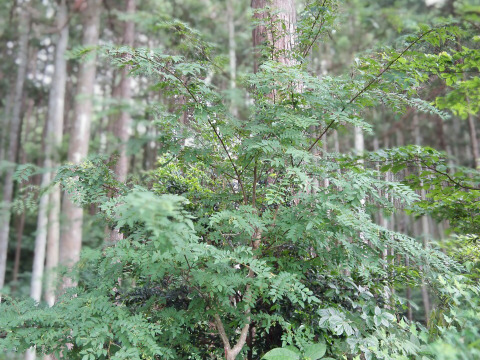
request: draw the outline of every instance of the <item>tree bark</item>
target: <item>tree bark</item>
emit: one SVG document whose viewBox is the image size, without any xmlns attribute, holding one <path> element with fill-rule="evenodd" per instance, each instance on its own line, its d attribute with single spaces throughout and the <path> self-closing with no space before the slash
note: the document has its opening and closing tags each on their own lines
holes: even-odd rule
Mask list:
<svg viewBox="0 0 480 360">
<path fill-rule="evenodd" d="M 470 138 L 470 144 L 471 146 L 474 166 L 476 169 L 480 169 L 480 156 L 477 137 L 476 132 L 475 120 L 473 115 L 469 113 L 468 118 L 468 122 Z"/>
<path fill-rule="evenodd" d="M 14 93 L 12 90 L 8 95 L 7 98 L 4 111 L 4 115 L 2 123 L 2 128 L 3 130 L 0 134 L 0 162 L 4 160 L 5 158 L 6 145 L 8 141 L 7 136 L 10 123 L 10 117 L 11 109 L 13 101 Z M 0 172 L 0 176 L 1 176 L 3 172 L 1 170 Z"/>
<path fill-rule="evenodd" d="M 118 119 L 113 128 L 114 135 L 120 140 L 119 156 L 116 164 L 114 170 L 118 180 L 121 182 L 125 182 L 127 177 L 128 171 L 127 143 L 130 135 L 131 117 L 128 109 L 125 109 L 126 104 L 131 101 L 131 77 L 128 75 L 130 68 L 126 66 L 121 69 L 121 78 L 119 86 L 119 98 L 122 103 L 122 109 Z M 131 20 L 124 23 L 123 45 L 130 47 L 134 46 L 135 24 Z M 134 15 L 136 6 L 135 0 L 126 0 L 126 13 L 129 15 Z M 116 229 L 112 229 L 110 233 L 110 242 L 114 243 L 123 238 L 123 235 Z"/>
<path fill-rule="evenodd" d="M 233 97 L 234 94 L 233 91 L 236 87 L 236 71 L 237 66 L 236 55 L 235 27 L 234 18 L 234 4 L 233 0 L 227 0 L 226 6 L 227 10 L 227 17 L 229 53 L 229 60 L 230 82 L 230 89 L 232 90 L 231 111 L 233 116 L 238 116 L 238 109 L 235 103 L 235 99 Z"/>
<path fill-rule="evenodd" d="M 254 50 L 254 72 L 258 71 L 261 50 L 260 45 L 266 41 L 270 46 L 271 52 L 268 57 L 285 65 L 293 65 L 297 62 L 290 56 L 295 44 L 295 36 L 297 18 L 294 0 L 271 0 L 271 7 L 276 13 L 273 15 L 260 10 L 265 8 L 267 4 L 267 0 L 252 0 L 251 7 L 255 11 L 254 18 L 264 23 L 257 26 L 253 29 L 252 35 Z M 268 28 L 264 24 L 267 17 L 270 21 Z"/>
<path fill-rule="evenodd" d="M 7 160 L 11 163 L 15 163 L 17 157 L 19 141 L 19 137 L 21 130 L 21 113 L 23 92 L 28 62 L 28 45 L 30 26 L 30 20 L 29 13 L 24 9 L 20 7 L 19 33 L 18 56 L 18 68 L 15 87 L 15 92 L 13 104 L 12 115 L 10 123 L 9 139 L 10 139 L 7 156 Z M 4 207 L 0 211 L 0 289 L 4 286 L 6 269 L 8 244 L 11 217 L 10 206 L 13 199 L 14 181 L 13 182 L 14 168 L 10 166 L 5 175 L 3 194 L 3 199 Z"/>
<path fill-rule="evenodd" d="M 68 160 L 74 164 L 78 164 L 87 156 L 89 144 L 91 119 L 93 114 L 93 99 L 96 70 L 96 56 L 94 55 L 88 61 L 84 61 L 80 64 L 78 77 L 77 90 L 77 95 L 74 106 L 74 114 L 75 118 L 71 133 Z M 60 245 L 60 263 L 69 267 L 74 265 L 79 260 L 82 242 L 83 209 L 72 203 L 70 196 L 65 194 L 63 202 L 63 212 L 65 216 L 67 224 L 65 231 L 62 233 Z M 83 10 L 83 38 L 82 42 L 83 46 L 94 46 L 98 45 L 101 0 L 86 0 L 87 7 Z M 63 285 L 65 287 L 73 286 L 73 282 L 71 278 L 65 278 Z"/>
<path fill-rule="evenodd" d="M 355 127 L 354 130 L 354 143 L 355 151 L 356 155 L 362 155 L 365 149 L 365 147 L 363 129 L 359 127 Z"/>
<path fill-rule="evenodd" d="M 19 270 L 20 266 L 21 256 L 21 248 L 23 236 L 25 225 L 25 212 L 24 210 L 18 219 L 17 217 L 16 245 L 14 263 L 11 290 L 13 294 L 16 290 Z M 28 143 L 28 136 L 30 133 L 30 129 L 31 121 L 34 105 L 34 99 L 28 99 L 27 103 L 27 107 L 22 124 L 25 123 L 22 127 L 24 128 L 23 135 L 20 136 L 20 143 L 24 144 Z M 24 148 L 20 148 L 18 152 L 18 160 L 20 164 L 27 164 L 27 156 L 26 152 Z M 32 73 L 35 74 L 37 68 L 33 67 Z M 29 180 L 30 186 L 33 183 Z M 30 66 L 32 65 L 30 62 Z"/>
<path fill-rule="evenodd" d="M 430 311 L 430 300 L 427 285 L 423 281 L 421 288 L 422 298 L 424 306 L 425 316 L 425 321 L 428 326 L 429 321 Z M 421 219 L 421 223 L 423 244 L 426 249 L 429 246 L 428 241 L 428 237 L 430 232 L 429 228 L 429 224 L 428 217 L 424 215 Z M 422 187 L 421 192 L 421 199 L 423 202 L 426 198 L 426 191 Z M 421 180 L 420 186 L 423 186 L 423 182 Z M 420 172 L 422 171 L 420 168 Z"/>
<path fill-rule="evenodd" d="M 24 230 L 25 224 L 25 212 L 23 212 L 17 220 L 17 239 L 16 245 L 14 265 L 12 279 L 11 290 L 13 294 L 16 291 L 20 264 L 21 249 Z"/>
<path fill-rule="evenodd" d="M 261 22 L 261 24 L 258 24 L 252 31 L 253 52 L 254 56 L 254 73 L 258 72 L 259 65 L 261 54 L 261 50 L 260 45 L 265 42 L 266 38 L 266 28 L 263 23 L 266 17 L 266 13 L 262 11 L 266 6 L 266 0 L 251 0 L 251 7 L 254 11 L 253 18 L 257 21 Z"/>
<path fill-rule="evenodd" d="M 422 281 L 421 291 L 425 314 L 425 319 L 427 325 L 429 321 L 430 309 L 430 302 L 427 285 Z M 421 235 L 423 242 L 424 247 L 428 247 L 429 224 L 427 216 L 421 216 Z M 413 118 L 413 130 L 415 145 L 421 146 L 421 135 L 419 127 L 418 116 L 415 112 Z M 426 191 L 422 188 L 420 191 L 421 200 L 426 200 Z M 423 186 L 423 181 L 421 181 L 420 185 Z"/>
<path fill-rule="evenodd" d="M 68 10 L 66 0 L 61 0 L 57 11 L 57 28 L 60 30 L 55 52 L 55 70 L 52 81 L 52 85 L 49 96 L 48 121 L 50 125 L 48 138 L 51 140 L 53 147 L 50 156 L 52 169 L 54 169 L 59 165 L 60 161 L 55 155 L 55 150 L 60 148 L 63 136 L 66 85 L 67 77 L 67 62 L 65 57 L 65 53 L 67 49 L 69 37 Z M 49 196 L 48 230 L 47 237 L 46 270 L 45 300 L 51 307 L 55 301 L 55 294 L 56 276 L 54 272 L 59 263 L 60 223 L 61 191 L 59 185 L 55 185 Z"/>
<path fill-rule="evenodd" d="M 125 182 L 128 170 L 128 160 L 126 150 L 126 146 L 129 138 L 131 122 L 131 117 L 129 111 L 122 108 L 119 118 L 114 127 L 114 135 L 121 141 L 120 146 L 119 157 L 114 170 L 119 181 Z M 129 75 L 130 68 L 126 66 L 121 69 L 121 80 L 119 86 L 119 97 L 124 106 L 131 100 L 131 78 Z M 124 22 L 123 45 L 130 47 L 134 46 L 135 24 L 132 20 Z M 126 11 L 127 15 L 134 15 L 136 6 L 135 0 L 126 0 Z"/>
</svg>

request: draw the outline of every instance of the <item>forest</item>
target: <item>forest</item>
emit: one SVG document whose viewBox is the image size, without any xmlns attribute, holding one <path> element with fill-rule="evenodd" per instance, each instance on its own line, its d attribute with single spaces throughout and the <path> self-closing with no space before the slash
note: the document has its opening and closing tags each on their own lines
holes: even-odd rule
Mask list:
<svg viewBox="0 0 480 360">
<path fill-rule="evenodd" d="M 200 359 L 253 360 L 480 360 L 480 152 L 478 143 L 480 103 L 480 0 L 0 0 L 0 360 L 108 360 Z"/>
</svg>

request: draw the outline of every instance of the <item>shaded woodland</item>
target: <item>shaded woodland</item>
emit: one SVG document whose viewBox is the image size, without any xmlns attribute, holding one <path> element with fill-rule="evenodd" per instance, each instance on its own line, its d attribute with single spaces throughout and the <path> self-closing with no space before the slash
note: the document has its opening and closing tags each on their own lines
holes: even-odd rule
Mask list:
<svg viewBox="0 0 480 360">
<path fill-rule="evenodd" d="M 480 151 L 478 146 L 480 101 L 480 3 L 476 0 L 383 0 L 375 3 L 358 0 L 121 0 L 0 0 L 0 181 L 0 359 L 263 359 L 267 360 L 480 359 Z"/>
</svg>

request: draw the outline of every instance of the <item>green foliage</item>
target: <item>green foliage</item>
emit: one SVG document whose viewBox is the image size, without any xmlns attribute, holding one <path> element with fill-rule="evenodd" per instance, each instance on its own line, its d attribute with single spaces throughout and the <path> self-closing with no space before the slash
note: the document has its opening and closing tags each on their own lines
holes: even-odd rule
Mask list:
<svg viewBox="0 0 480 360">
<path fill-rule="evenodd" d="M 459 217 L 455 228 L 474 231 L 479 219 L 468 221 L 468 215 L 478 212 L 474 199 L 478 197 L 474 179 L 461 172 L 452 178 L 443 166 L 441 155 L 434 150 L 411 147 L 369 153 L 365 159 L 383 165 L 378 171 L 361 164 L 356 157 L 322 153 L 320 146 L 326 131 L 353 124 L 368 131 L 371 127 L 362 116 L 369 109 L 382 104 L 401 114 L 408 105 L 424 112 L 447 116 L 428 102 L 413 97 L 416 88 L 429 79 L 421 70 L 431 58 L 421 50 L 446 44 L 462 32 L 455 25 L 421 29 L 418 35 L 406 38 L 403 49 L 390 49 L 359 61 L 351 76 L 319 78 L 299 61 L 290 67 L 273 60 L 263 62 L 258 73 L 245 75 L 239 84 L 253 101 L 243 111 L 247 116 L 242 121 L 230 113 L 230 100 L 205 77 L 222 78 L 221 60 L 197 32 L 182 22 L 169 19 L 157 24 L 158 29 L 173 31 L 182 41 L 181 54 L 162 50 L 105 46 L 102 50 L 118 68 L 131 67 L 131 75 L 147 77 L 152 83 L 151 89 L 186 101 L 173 112 L 190 111 L 191 121 L 188 130 L 175 120 L 175 116 L 158 110 L 155 121 L 161 132 L 163 154 L 156 169 L 148 174 L 146 182 L 119 184 L 111 171 L 112 163 L 102 158 L 92 158 L 76 165 L 67 164 L 59 169 L 56 178 L 78 204 L 98 206 L 105 224 L 120 230 L 124 239 L 86 254 L 76 268 L 77 286 L 64 293 L 52 308 L 26 300 L 8 299 L 0 305 L 2 313 L 0 351 L 24 351 L 35 344 L 39 353 L 62 353 L 70 359 L 217 359 L 223 357 L 226 341 L 235 344 L 248 323 L 250 345 L 243 347 L 240 356 L 268 359 L 312 359 L 344 358 L 385 359 L 437 359 L 438 351 L 459 346 L 458 330 L 468 339 L 461 349 L 466 354 L 477 355 L 476 329 L 469 332 L 450 320 L 454 313 L 471 326 L 478 326 L 478 289 L 473 284 L 455 282 L 455 274 L 464 270 L 461 264 L 434 248 L 423 248 L 416 240 L 377 225 L 373 217 L 378 207 L 390 213 L 397 202 L 420 214 L 425 212 L 451 219 L 462 205 L 466 214 Z M 393 291 L 400 281 L 416 287 L 428 278 L 445 305 L 428 329 L 402 319 L 405 301 Z M 299 24 L 299 46 L 288 56 L 301 61 L 315 42 L 333 26 L 337 7 L 334 1 L 311 1 L 306 5 Z M 398 172 L 413 164 L 422 167 L 420 175 L 411 176 L 404 185 L 379 177 L 382 171 Z M 420 202 L 413 188 L 431 186 L 433 202 Z M 384 254 L 387 248 L 411 260 L 408 266 Z M 442 66 L 450 62 L 445 55 L 432 55 Z M 469 302 L 469 309 L 459 313 L 460 302 Z"/>
<path fill-rule="evenodd" d="M 412 172 L 405 179 L 405 184 L 415 190 L 428 189 L 427 199 L 416 203 L 409 209 L 417 215 L 428 214 L 439 220 L 449 220 L 451 227 L 451 231 L 455 231 L 461 234 L 480 234 L 480 210 L 478 204 L 480 176 L 478 171 L 471 169 L 460 167 L 449 169 L 444 155 L 431 148 L 423 148 L 416 146 L 407 146 L 400 148 L 380 151 L 368 155 L 368 160 L 376 163 L 385 164 L 379 170 L 383 172 L 390 171 L 395 173 L 403 169 L 408 169 Z"/>
</svg>

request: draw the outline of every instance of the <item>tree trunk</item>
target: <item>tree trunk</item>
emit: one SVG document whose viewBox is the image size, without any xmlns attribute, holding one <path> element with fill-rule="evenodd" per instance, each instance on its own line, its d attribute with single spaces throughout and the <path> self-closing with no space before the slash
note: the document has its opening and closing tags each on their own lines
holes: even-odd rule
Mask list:
<svg viewBox="0 0 480 360">
<path fill-rule="evenodd" d="M 25 225 L 25 209 L 17 220 L 16 243 L 15 255 L 11 289 L 13 294 L 16 290 L 20 265 L 21 255 L 21 248 L 23 236 Z M 31 120 L 34 106 L 34 99 L 28 99 L 27 103 L 27 107 L 22 124 L 25 123 L 22 127 L 24 128 L 24 134 L 20 136 L 20 144 L 28 144 L 28 136 L 30 133 Z M 18 160 L 20 164 L 27 164 L 27 156 L 26 152 L 24 148 L 19 148 L 18 155 Z M 35 74 L 36 67 L 32 73 Z M 30 185 L 32 185 L 30 179 L 29 181 Z"/>
<path fill-rule="evenodd" d="M 52 170 L 54 163 L 54 152 L 60 147 L 63 134 L 63 119 L 66 77 L 66 63 L 65 54 L 68 42 L 68 16 L 66 0 L 62 0 L 59 5 L 57 11 L 56 25 L 59 32 L 59 36 L 55 51 L 55 68 L 50 89 L 49 96 L 44 147 L 45 159 L 43 165 L 45 171 L 42 176 L 41 188 L 47 187 L 50 183 L 53 175 Z M 41 301 L 45 263 L 47 257 L 47 272 L 48 278 L 45 297 L 51 307 L 54 303 L 54 281 L 51 275 L 52 269 L 58 265 L 58 254 L 59 232 L 58 221 L 60 214 L 59 204 L 60 190 L 56 185 L 51 194 L 43 194 L 40 199 L 37 220 L 37 225 L 31 283 L 30 296 L 37 302 Z M 32 360 L 36 358 L 35 349 L 33 348 L 26 353 L 25 360 Z M 49 215 L 50 199 L 56 201 Z M 58 224 L 49 229 L 49 219 Z M 52 230 L 58 232 L 52 234 Z"/>
<path fill-rule="evenodd" d="M 93 111 L 93 99 L 96 70 L 96 56 L 94 55 L 88 61 L 84 61 L 80 64 L 77 87 L 77 95 L 74 106 L 74 112 L 75 120 L 72 128 L 68 156 L 68 160 L 74 164 L 78 164 L 87 156 L 89 144 L 91 119 Z M 60 264 L 68 266 L 72 266 L 79 260 L 82 241 L 83 209 L 73 204 L 69 195 L 65 194 L 63 202 L 63 212 L 66 218 L 67 226 L 61 237 L 60 248 Z M 87 0 L 87 6 L 83 11 L 83 38 L 82 42 L 83 46 L 94 46 L 98 45 L 101 0 Z M 68 287 L 73 285 L 72 279 L 66 277 L 63 286 Z"/>
<path fill-rule="evenodd" d="M 12 113 L 10 124 L 9 139 L 10 139 L 7 156 L 7 161 L 15 164 L 17 156 L 19 141 L 19 137 L 21 130 L 21 114 L 23 91 L 27 69 L 28 59 L 28 44 L 30 25 L 30 19 L 29 14 L 25 9 L 19 8 L 20 12 L 19 30 L 18 61 L 18 67 Z M 8 244 L 11 214 L 10 207 L 13 197 L 14 184 L 13 180 L 14 168 L 9 166 L 4 180 L 3 197 L 4 208 L 0 210 L 0 289 L 4 286 L 6 269 Z"/>
<path fill-rule="evenodd" d="M 474 116 L 470 113 L 468 116 L 468 122 L 470 138 L 470 144 L 471 146 L 474 166 L 476 169 L 480 169 L 480 156 L 479 151 L 478 142 L 476 134 L 476 129 Z"/>
<path fill-rule="evenodd" d="M 261 51 L 260 45 L 265 41 L 266 35 L 266 27 L 262 24 L 258 24 L 252 31 L 253 52 L 254 56 L 254 73 L 257 73 L 258 71 L 260 61 Z M 257 21 L 262 22 L 266 17 L 266 13 L 262 11 L 266 6 L 266 0 L 251 0 L 251 7 L 255 12 L 253 16 Z"/>
<path fill-rule="evenodd" d="M 37 223 L 37 229 L 35 239 L 34 255 L 32 273 L 30 295 L 36 302 L 40 302 L 42 291 L 42 284 L 44 268 L 47 236 L 48 214 L 47 215 L 49 194 L 45 194 L 41 196 L 38 210 Z M 42 176 L 41 188 L 44 189 L 50 184 L 51 174 L 49 171 L 45 171 Z M 49 160 L 47 154 L 47 159 L 45 159 L 44 166 L 47 170 L 51 168 L 51 161 Z M 45 149 L 45 153 L 48 153 L 47 149 Z M 48 140 L 45 144 L 49 144 Z"/>
<path fill-rule="evenodd" d="M 340 146 L 338 134 L 338 132 L 335 128 L 335 130 L 333 130 L 334 148 L 334 149 L 336 153 L 340 153 Z"/>
<path fill-rule="evenodd" d="M 129 109 L 124 108 L 131 99 L 131 79 L 129 75 L 129 67 L 126 66 L 121 69 L 121 80 L 119 86 L 119 98 L 122 103 L 122 109 L 118 119 L 113 128 L 114 136 L 120 140 L 120 146 L 118 159 L 114 169 L 117 179 L 121 182 L 125 182 L 127 177 L 128 169 L 127 144 L 130 135 L 131 119 L 129 112 Z M 123 45 L 130 47 L 134 46 L 135 25 L 133 21 L 128 21 L 124 23 Z M 134 15 L 136 6 L 135 0 L 126 0 L 126 13 L 129 15 Z M 112 229 L 110 233 L 110 242 L 114 243 L 123 238 L 122 234 L 116 229 Z"/>
<path fill-rule="evenodd" d="M 365 152 L 365 147 L 363 129 L 359 128 L 360 127 L 355 127 L 354 130 L 354 143 L 355 151 L 356 155 L 361 155 Z"/>
<path fill-rule="evenodd" d="M 251 4 L 252 10 L 257 11 L 254 15 L 254 18 L 260 21 L 266 19 L 267 16 L 272 18 L 272 23 L 275 23 L 276 28 L 275 31 L 268 31 L 264 25 L 260 25 L 254 28 L 252 35 L 255 59 L 254 66 L 254 72 L 258 71 L 260 50 L 259 46 L 267 40 L 269 44 L 273 44 L 272 49 L 273 53 L 269 54 L 269 57 L 285 65 L 293 65 L 296 61 L 288 54 L 293 50 L 295 42 L 296 20 L 295 0 L 271 0 L 271 7 L 276 14 L 270 15 L 264 12 L 257 12 L 267 6 L 267 0 L 252 0 Z M 275 33 L 276 37 L 271 34 Z"/>
<path fill-rule="evenodd" d="M 233 91 L 236 87 L 236 70 L 237 66 L 236 55 L 235 27 L 234 18 L 234 4 L 233 0 L 227 0 L 226 6 L 227 8 L 227 23 L 228 29 L 229 59 L 230 81 L 230 89 L 232 90 L 231 109 L 232 115 L 236 117 L 238 116 L 238 110 L 236 105 Z"/>
<path fill-rule="evenodd" d="M 425 315 L 426 324 L 428 324 L 430 312 L 430 302 L 427 285 L 423 281 L 421 288 L 422 300 L 423 300 Z M 424 247 L 428 247 L 429 225 L 427 216 L 422 216 L 421 221 L 421 232 L 420 236 L 422 237 Z M 419 127 L 418 115 L 414 112 L 413 119 L 413 130 L 415 145 L 421 146 L 421 135 Z M 426 193 L 425 189 L 421 189 L 420 192 L 421 200 L 426 200 Z M 422 187 L 423 182 L 419 183 Z M 420 172 L 422 171 L 420 168 Z"/>
<path fill-rule="evenodd" d="M 421 289 L 422 297 L 424 306 L 425 316 L 425 321 L 427 325 L 429 321 L 430 311 L 430 302 L 427 285 L 423 281 Z M 423 244 L 426 249 L 429 246 L 428 241 L 428 237 L 430 233 L 428 217 L 424 215 L 421 219 L 421 224 Z M 423 202 L 426 198 L 426 191 L 422 187 L 421 192 L 421 199 Z M 421 181 L 420 185 L 422 186 L 423 182 Z M 422 171 L 420 168 L 420 172 Z"/>
<path fill-rule="evenodd" d="M 254 71 L 257 72 L 259 58 L 258 47 L 266 38 L 272 45 L 272 59 L 276 60 L 287 66 L 296 63 L 288 54 L 293 49 L 296 21 L 295 0 L 272 0 L 270 4 L 276 15 L 268 15 L 273 18 L 277 31 L 272 31 L 265 35 L 265 26 L 260 25 L 253 30 L 252 37 L 254 47 L 255 55 Z M 224 347 L 226 360 L 235 360 L 238 355 L 246 343 L 248 334 L 252 331 L 249 316 L 246 324 L 242 328 L 236 344 L 232 348 L 222 322 L 218 314 L 215 314 L 215 324 Z M 261 241 L 262 236 L 261 232 L 256 232 L 252 238 L 251 243 L 252 249 L 257 249 Z M 266 0 L 252 0 L 251 7 L 255 10 L 263 9 L 266 5 Z M 267 15 L 264 11 L 263 13 L 255 12 L 254 17 L 258 19 L 265 19 Z M 271 33 L 281 34 L 276 38 L 271 37 Z M 273 91 L 272 98 L 275 103 L 275 93 Z M 250 309 L 246 309 L 246 315 L 250 313 Z M 249 272 L 249 276 L 253 276 L 253 272 Z"/>
<path fill-rule="evenodd" d="M 54 151 L 59 149 L 61 145 L 63 136 L 66 85 L 67 75 L 67 63 L 65 57 L 69 38 L 68 11 L 66 0 L 61 0 L 57 12 L 57 28 L 60 30 L 55 53 L 55 70 L 52 81 L 52 85 L 49 96 L 48 123 L 51 124 L 48 137 L 51 141 L 54 147 L 50 155 L 52 169 L 56 168 L 60 162 Z M 45 299 L 51 307 L 55 301 L 55 291 L 56 277 L 54 272 L 59 260 L 60 224 L 61 190 L 59 185 L 55 185 L 49 197 L 49 206 L 46 261 L 46 278 Z"/>
<path fill-rule="evenodd" d="M 407 319 L 410 321 L 414 320 L 413 319 L 413 314 L 411 302 L 411 288 L 408 286 L 406 289 L 407 310 Z M 408 254 L 405 258 L 405 265 L 408 269 L 410 265 Z"/>
<path fill-rule="evenodd" d="M 4 160 L 5 159 L 5 155 L 6 145 L 8 141 L 7 135 L 10 123 L 10 117 L 11 109 L 13 101 L 14 93 L 13 91 L 10 91 L 7 97 L 2 124 L 2 128 L 3 130 L 0 134 L 0 162 Z M 2 176 L 3 171 L 0 171 L 0 176 Z"/>
<path fill-rule="evenodd" d="M 131 122 L 129 111 L 122 108 L 118 120 L 114 126 L 114 134 L 121 142 L 120 146 L 119 157 L 114 170 L 119 181 L 125 182 L 128 170 L 128 160 L 126 151 L 127 144 L 129 137 Z M 129 75 L 130 68 L 126 66 L 121 69 L 121 80 L 119 86 L 119 97 L 124 106 L 131 100 L 131 78 Z M 131 20 L 124 23 L 123 45 L 129 47 L 133 47 L 134 43 L 135 27 L 135 23 Z M 135 12 L 136 5 L 135 0 L 126 0 L 126 11 L 127 15 L 132 16 Z"/>
<path fill-rule="evenodd" d="M 12 279 L 11 290 L 13 294 L 16 291 L 18 278 L 19 269 L 20 265 L 21 249 L 22 242 L 25 224 L 25 212 L 23 212 L 17 220 L 17 241 L 16 245 L 14 265 Z"/>
<path fill-rule="evenodd" d="M 328 148 L 328 141 L 327 134 L 326 132 L 323 136 L 322 146 L 323 154 L 322 156 L 325 157 L 327 156 Z M 325 177 L 323 180 L 323 187 L 327 188 L 330 186 L 330 182 L 328 177 Z"/>
</svg>

